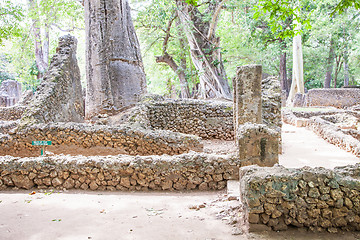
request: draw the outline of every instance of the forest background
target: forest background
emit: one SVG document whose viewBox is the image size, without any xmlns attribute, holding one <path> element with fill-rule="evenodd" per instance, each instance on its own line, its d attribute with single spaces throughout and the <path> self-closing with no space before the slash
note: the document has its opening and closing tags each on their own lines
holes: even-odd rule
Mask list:
<svg viewBox="0 0 360 240">
<path fill-rule="evenodd" d="M 201 35 L 201 31 L 195 27 L 205 23 L 214 30 L 212 40 L 217 42 L 203 49 L 203 55 L 217 52 L 220 57 L 211 59 L 211 65 L 224 67 L 226 74 L 225 76 L 231 87 L 231 79 L 235 76 L 237 66 L 248 64 L 262 64 L 264 73 L 279 76 L 284 90 L 289 91 L 292 75 L 292 39 L 296 33 L 302 35 L 305 89 L 360 84 L 360 13 L 358 0 L 347 1 L 331 0 L 303 0 L 299 1 L 283 0 L 226 0 L 218 1 L 212 0 L 196 1 L 190 0 L 190 6 L 199 13 L 201 23 L 192 22 L 190 27 Z M 78 39 L 78 60 L 85 88 L 85 67 L 86 61 L 85 50 L 84 9 L 81 1 L 73 0 L 6 0 L 0 2 L 0 80 L 15 79 L 22 83 L 24 89 L 35 90 L 48 66 L 49 60 L 56 50 L 59 36 L 70 33 Z M 186 25 L 178 14 L 179 0 L 131 0 L 130 4 L 132 9 L 132 15 L 141 47 L 149 92 L 166 95 L 174 98 L 184 96 L 184 87 L 188 88 L 188 96 L 198 97 L 199 72 L 195 66 L 191 54 L 191 47 L 186 35 Z M 295 19 L 303 25 L 300 31 L 294 31 L 294 13 Z M 216 19 L 216 25 L 210 25 Z"/>
</svg>

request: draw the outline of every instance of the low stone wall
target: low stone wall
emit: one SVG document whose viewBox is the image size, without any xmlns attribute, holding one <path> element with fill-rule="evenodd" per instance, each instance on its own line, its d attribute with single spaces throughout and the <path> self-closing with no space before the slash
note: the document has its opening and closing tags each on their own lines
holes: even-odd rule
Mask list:
<svg viewBox="0 0 360 240">
<path fill-rule="evenodd" d="M 312 117 L 307 123 L 307 127 L 327 141 L 347 151 L 352 153 L 357 156 L 360 156 L 360 140 L 355 138 L 347 132 L 342 130 L 334 124 L 328 121 L 327 121 L 320 117 Z"/>
<path fill-rule="evenodd" d="M 139 104 L 129 113 L 125 113 L 121 122 L 129 121 L 140 125 L 145 128 L 168 130 L 178 132 L 200 136 L 204 139 L 213 139 L 234 140 L 233 111 L 233 103 L 226 101 L 210 100 L 180 99 L 176 100 L 172 99 L 164 99 L 163 97 L 154 95 L 155 96 L 145 96 Z M 262 80 L 262 114 L 264 123 L 280 131 L 281 125 L 281 99 L 279 82 L 277 78 L 272 77 Z M 116 124 L 116 119 L 112 122 Z"/>
<path fill-rule="evenodd" d="M 27 107 L 24 106 L 13 106 L 9 107 L 0 107 L 0 121 L 12 121 L 21 119 L 22 116 Z"/>
<path fill-rule="evenodd" d="M 46 157 L 28 158 L 0 157 L 0 189 L 22 188 L 26 189 L 35 188 L 43 188 L 97 190 L 122 190 L 126 191 L 139 190 L 191 190 L 195 189 L 204 190 L 216 190 L 226 188 L 226 181 L 230 179 L 238 179 L 238 170 L 241 162 L 235 158 L 230 156 L 226 156 L 192 153 L 173 156 L 128 156 L 124 155 L 101 157 L 96 156 L 90 157 L 77 156 L 75 157 L 61 155 Z"/>
<path fill-rule="evenodd" d="M 360 164 L 343 168 L 337 168 L 333 171 L 322 168 L 317 168 L 287 169 L 281 166 L 270 168 L 265 168 L 254 166 L 245 167 L 240 169 L 240 185 L 241 199 L 244 209 L 248 215 L 248 220 L 250 224 L 264 224 L 270 227 L 274 230 L 286 230 L 288 226 L 303 227 L 308 228 L 313 231 L 321 231 L 326 230 L 332 233 L 342 230 L 360 230 Z"/>
<path fill-rule="evenodd" d="M 13 129 L 15 129 L 17 126 L 19 121 L 0 121 L 0 134 L 6 134 Z"/>
<path fill-rule="evenodd" d="M 345 88 L 341 89 L 312 89 L 307 92 L 305 99 L 305 105 L 309 107 L 310 106 L 330 106 L 338 108 L 344 108 L 359 104 L 360 94 L 360 89 L 354 88 Z"/>
<path fill-rule="evenodd" d="M 80 154 L 87 155 L 107 155 L 126 154 L 135 155 L 170 154 L 168 155 L 180 154 L 191 150 L 202 151 L 202 145 L 199 138 L 195 136 L 161 130 L 153 130 L 145 129 L 131 125 L 125 125 L 114 127 L 95 125 L 96 126 L 80 123 L 56 123 L 52 124 L 35 124 L 23 129 L 19 129 L 0 138 L 0 155 L 24 156 L 39 156 L 40 151 L 40 147 L 31 145 L 32 141 L 52 141 L 53 145 L 45 148 L 56 154 L 62 153 L 76 155 Z"/>
</svg>

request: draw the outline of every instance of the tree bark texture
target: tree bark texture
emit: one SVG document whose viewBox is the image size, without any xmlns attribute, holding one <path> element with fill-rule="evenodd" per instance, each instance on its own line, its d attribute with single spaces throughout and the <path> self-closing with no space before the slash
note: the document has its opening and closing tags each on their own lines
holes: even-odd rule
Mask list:
<svg viewBox="0 0 360 240">
<path fill-rule="evenodd" d="M 332 75 L 333 69 L 334 60 L 335 56 L 334 51 L 334 42 L 333 38 L 331 38 L 330 43 L 329 55 L 326 62 L 326 71 L 324 83 L 324 88 L 330 88 L 331 86 Z"/>
<path fill-rule="evenodd" d="M 90 118 L 100 113 L 108 113 L 120 111 L 134 105 L 139 99 L 140 95 L 146 92 L 146 80 L 138 41 L 130 14 L 130 8 L 127 0 L 85 0 L 86 42 L 87 65 L 86 68 L 87 84 L 86 105 L 86 118 Z"/>
<path fill-rule="evenodd" d="M 183 26 L 190 47 L 192 60 L 195 67 L 200 75 L 201 98 L 232 98 L 232 94 L 227 79 L 221 56 L 220 43 L 220 39 L 215 36 L 215 29 L 221 7 L 225 0 L 221 1 L 214 1 L 210 2 L 206 14 L 213 16 L 213 19 L 206 21 L 204 16 L 197 8 L 186 3 L 182 0 L 175 0 L 178 8 L 178 15 Z"/>
</svg>

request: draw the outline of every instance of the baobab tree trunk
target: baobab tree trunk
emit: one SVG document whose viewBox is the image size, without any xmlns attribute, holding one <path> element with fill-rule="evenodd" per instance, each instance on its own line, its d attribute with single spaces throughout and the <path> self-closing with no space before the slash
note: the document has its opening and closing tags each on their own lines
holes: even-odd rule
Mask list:
<svg viewBox="0 0 360 240">
<path fill-rule="evenodd" d="M 127 0 L 85 0 L 84 4 L 85 8 L 86 52 L 87 64 L 86 69 L 87 83 L 86 106 L 86 118 L 89 118 L 100 113 L 110 113 L 123 110 L 135 104 L 139 99 L 140 95 L 146 92 L 146 80 L 138 41 L 130 14 L 130 8 Z"/>
<path fill-rule="evenodd" d="M 190 47 L 192 60 L 195 67 L 200 75 L 200 89 L 202 98 L 225 98 L 230 99 L 232 96 L 223 64 L 221 55 L 220 44 L 220 39 L 215 36 L 215 31 L 221 9 L 226 0 L 220 1 L 210 1 L 207 13 L 212 16 L 211 20 L 206 21 L 202 13 L 195 7 L 186 3 L 184 0 L 176 0 L 179 18 L 182 24 Z"/>
</svg>

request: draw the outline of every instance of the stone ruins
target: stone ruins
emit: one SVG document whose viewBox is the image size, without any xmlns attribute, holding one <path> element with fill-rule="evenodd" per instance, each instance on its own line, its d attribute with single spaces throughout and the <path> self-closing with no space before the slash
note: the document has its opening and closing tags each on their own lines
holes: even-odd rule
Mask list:
<svg viewBox="0 0 360 240">
<path fill-rule="evenodd" d="M 21 97 L 21 84 L 18 82 L 14 80 L 6 80 L 1 83 L 0 90 L 0 107 L 9 107 L 14 105 L 18 102 Z"/>
<path fill-rule="evenodd" d="M 90 117 L 86 119 L 84 99 L 76 57 L 76 39 L 68 35 L 60 38 L 57 51 L 42 82 L 33 97 L 29 92 L 14 106 L 0 107 L 0 190 L 37 188 L 127 191 L 168 190 L 172 191 L 189 190 L 217 190 L 225 188 L 228 180 L 241 180 L 241 208 L 249 223 L 265 225 L 274 230 L 286 230 L 288 226 L 303 227 L 316 231 L 360 230 L 360 184 L 359 179 L 360 165 L 339 168 L 332 171 L 319 168 L 287 169 L 276 166 L 281 145 L 281 131 L 282 121 L 296 125 L 309 127 L 326 139 L 356 154 L 360 153 L 359 146 L 359 106 L 351 106 L 347 109 L 322 109 L 314 111 L 304 111 L 300 109 L 285 109 L 282 117 L 280 85 L 276 76 L 262 80 L 262 69 L 260 65 L 240 66 L 234 79 L 234 102 L 216 100 L 166 99 L 161 96 L 149 95 L 136 96 L 127 107 L 122 103 L 105 111 L 96 108 L 104 99 L 98 102 L 96 94 L 105 94 L 94 86 L 91 97 L 97 101 L 90 105 Z M 207 151 L 207 144 L 215 144 L 215 140 L 235 144 L 222 152 Z M 45 155 L 40 157 L 40 148 L 31 144 L 36 140 L 53 142 L 51 146 L 47 146 Z M 118 60 L 122 56 L 111 56 L 115 59 L 112 67 L 127 64 L 130 70 L 134 67 L 143 68 Z M 143 89 L 134 91 L 142 93 Z"/>
</svg>

